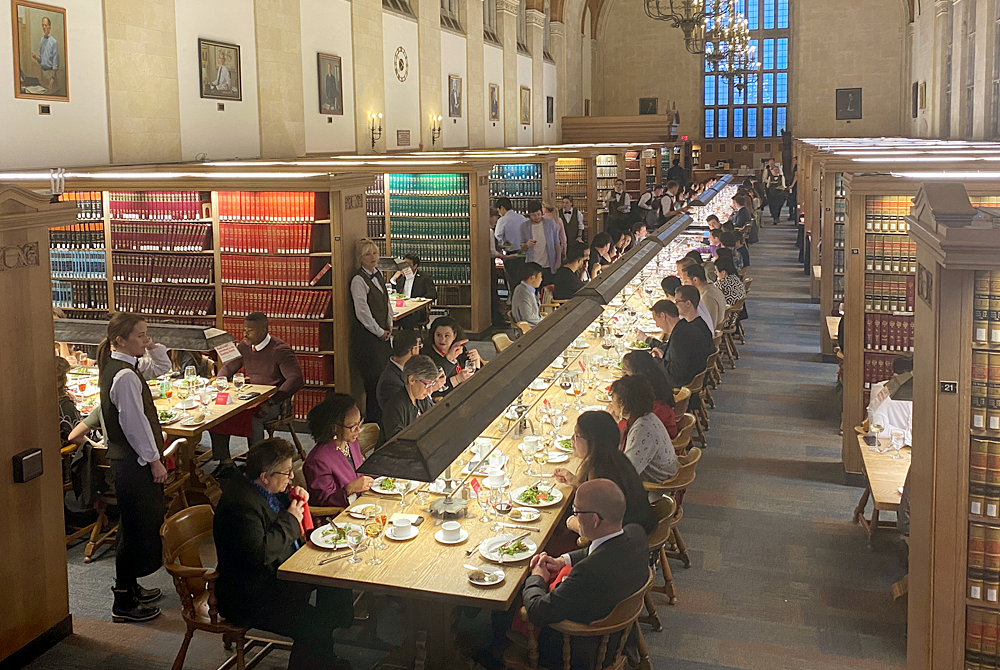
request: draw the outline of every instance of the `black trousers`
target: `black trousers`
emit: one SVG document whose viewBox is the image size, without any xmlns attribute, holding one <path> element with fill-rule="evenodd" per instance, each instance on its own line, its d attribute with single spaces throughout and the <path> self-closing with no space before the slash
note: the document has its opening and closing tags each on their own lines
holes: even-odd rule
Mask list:
<svg viewBox="0 0 1000 670">
<path fill-rule="evenodd" d="M 391 343 L 387 340 L 382 340 L 363 327 L 357 326 L 352 332 L 352 346 L 351 357 L 357 371 L 362 379 L 366 395 L 366 402 L 364 419 L 366 423 L 378 422 L 381 418 L 381 410 L 377 401 L 376 391 L 379 377 L 387 364 L 391 355 Z"/>
<path fill-rule="evenodd" d="M 166 513 L 166 504 L 162 485 L 154 482 L 150 467 L 139 465 L 135 457 L 123 459 L 111 459 L 111 464 L 120 516 L 120 524 L 115 543 L 116 561 L 116 576 L 119 583 L 130 582 L 153 573 L 162 566 L 162 545 L 159 532 Z"/>
<path fill-rule="evenodd" d="M 772 189 L 768 195 L 768 207 L 774 223 L 776 223 L 780 220 L 780 216 L 785 200 L 785 191 L 776 189 Z"/>
</svg>

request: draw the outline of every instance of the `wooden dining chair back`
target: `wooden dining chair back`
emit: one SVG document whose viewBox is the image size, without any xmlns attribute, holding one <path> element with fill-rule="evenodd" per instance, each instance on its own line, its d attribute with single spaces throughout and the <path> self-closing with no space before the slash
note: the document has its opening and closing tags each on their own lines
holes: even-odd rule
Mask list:
<svg viewBox="0 0 1000 670">
<path fill-rule="evenodd" d="M 699 463 L 702 451 L 699 447 L 692 447 L 683 458 L 678 458 L 679 467 L 675 475 L 668 479 L 660 482 L 643 482 L 644 490 L 665 495 L 673 495 L 678 505 L 682 504 L 684 494 L 687 488 L 695 480 L 697 464 Z"/>
<path fill-rule="evenodd" d="M 281 404 L 279 417 L 274 420 L 265 423 L 264 428 L 268 438 L 273 437 L 275 432 L 280 430 L 289 432 L 299 455 L 299 459 L 305 459 L 306 454 L 294 428 L 294 424 L 295 420 L 293 408 L 293 398 L 289 398 Z"/>
<path fill-rule="evenodd" d="M 674 390 L 674 408 L 675 420 L 679 421 L 687 411 L 691 394 L 690 390 L 683 386 L 682 388 Z"/>
<path fill-rule="evenodd" d="M 735 362 L 740 356 L 735 344 L 735 338 L 738 327 L 738 317 L 742 312 L 744 303 L 743 299 L 737 301 L 732 305 L 727 308 L 722 331 L 722 339 L 721 354 L 728 362 L 732 368 L 735 368 Z"/>
<path fill-rule="evenodd" d="M 709 421 L 705 399 L 703 396 L 704 384 L 704 380 L 707 370 L 696 375 L 692 381 L 686 386 L 690 391 L 692 397 L 697 397 L 699 401 L 692 412 L 698 420 L 695 427 L 695 434 L 694 439 L 698 440 L 703 446 L 707 446 L 707 440 L 705 434 L 709 427 Z"/>
<path fill-rule="evenodd" d="M 92 449 L 92 458 L 97 466 L 99 475 L 109 484 L 106 490 L 96 493 L 96 506 L 98 517 L 91 529 L 91 534 L 84 552 L 84 563 L 92 562 L 95 552 L 102 546 L 115 543 L 119 526 L 119 522 L 111 523 L 108 514 L 109 509 L 117 506 L 117 502 L 111 472 L 110 462 L 107 456 L 107 448 L 103 441 L 95 442 L 86 438 Z"/>
<path fill-rule="evenodd" d="M 177 438 L 168 444 L 163 453 L 163 458 L 174 457 L 175 468 L 169 472 L 164 484 L 164 494 L 167 499 L 167 517 L 189 506 L 186 492 L 190 476 L 189 470 L 182 466 L 180 457 L 188 443 L 188 438 Z M 169 438 L 163 433 L 165 444 Z"/>
<path fill-rule="evenodd" d="M 380 436 L 380 429 L 378 423 L 366 423 L 361 426 L 358 437 L 359 447 L 364 458 L 368 458 L 375 450 Z"/>
<path fill-rule="evenodd" d="M 671 439 L 676 455 L 679 457 L 687 453 L 688 448 L 692 445 L 692 433 L 697 420 L 693 414 L 684 413 L 677 422 L 678 429 L 678 433 L 676 437 Z"/>
<path fill-rule="evenodd" d="M 503 351 L 513 343 L 506 333 L 496 333 L 491 338 L 498 353 Z"/>
<path fill-rule="evenodd" d="M 183 619 L 187 629 L 171 670 L 181 670 L 194 632 L 198 630 L 221 635 L 226 649 L 236 646 L 235 654 L 221 667 L 244 670 L 257 664 L 268 653 L 276 648 L 290 648 L 290 643 L 246 636 L 248 628 L 228 623 L 221 616 L 216 607 L 215 584 L 218 577 L 217 569 L 204 567 L 201 557 L 201 547 L 213 534 L 214 511 L 210 505 L 197 505 L 183 510 L 167 519 L 160 529 L 163 551 L 164 566 L 171 576 L 181 603 Z M 248 662 L 245 653 L 258 646 L 262 647 Z"/>
<path fill-rule="evenodd" d="M 555 310 L 557 306 L 554 302 L 554 285 L 541 286 L 540 301 L 540 311 L 543 316 L 546 316 L 550 314 Z"/>
<path fill-rule="evenodd" d="M 573 638 L 600 638 L 594 670 L 624 670 L 628 661 L 625 651 L 626 642 L 643 609 L 645 595 L 654 584 L 654 576 L 651 569 L 646 582 L 638 591 L 618 603 L 609 615 L 599 620 L 586 624 L 566 620 L 551 624 L 550 628 L 562 634 L 562 668 L 571 668 L 572 644 Z M 511 646 L 504 655 L 505 666 L 514 670 L 535 670 L 539 668 L 538 636 L 539 630 L 528 620 L 527 611 L 522 607 L 517 614 L 528 624 L 528 645 L 526 649 L 516 644 Z M 640 667 L 651 667 L 645 648 L 645 640 L 640 641 Z M 615 645 L 611 650 L 612 638 L 617 638 Z"/>
<path fill-rule="evenodd" d="M 652 568 L 655 576 L 656 563 L 660 564 L 664 577 L 664 585 L 659 585 L 654 583 L 644 597 L 644 604 L 647 612 L 646 616 L 639 616 L 639 622 L 651 625 L 654 631 L 659 633 L 662 629 L 662 625 L 656 611 L 655 604 L 652 597 L 652 593 L 660 593 L 668 596 L 668 605 L 675 605 L 677 600 L 676 590 L 672 578 L 672 573 L 665 552 L 665 547 L 672 539 L 672 520 L 676 512 L 677 504 L 671 496 L 665 495 L 652 505 L 657 521 L 657 525 L 648 536 L 648 547 L 653 560 Z"/>
<path fill-rule="evenodd" d="M 341 513 L 344 509 L 343 507 L 329 506 L 309 505 L 310 511 L 314 518 L 331 518 Z M 293 485 L 309 490 L 303 472 L 304 461 L 298 461 L 293 464 L 292 477 L 292 481 Z"/>
<path fill-rule="evenodd" d="M 715 351 L 706 360 L 706 376 L 705 381 L 707 386 L 711 389 L 716 389 L 721 382 L 720 363 L 720 351 L 717 347 Z M 714 408 L 714 398 L 710 407 Z"/>
<path fill-rule="evenodd" d="M 526 334 L 530 331 L 532 326 L 528 323 L 523 321 L 518 321 L 520 322 L 516 322 L 516 325 L 520 330 L 522 334 Z"/>
<path fill-rule="evenodd" d="M 63 482 L 63 493 L 73 490 L 73 486 L 71 465 L 74 455 L 80 447 L 78 444 L 69 444 L 60 448 Z M 67 531 L 65 535 L 65 542 L 67 546 L 78 540 L 82 537 L 86 535 L 92 534 L 96 521 L 94 521 L 81 527 L 73 529 L 70 533 L 70 527 L 67 523 Z"/>
</svg>

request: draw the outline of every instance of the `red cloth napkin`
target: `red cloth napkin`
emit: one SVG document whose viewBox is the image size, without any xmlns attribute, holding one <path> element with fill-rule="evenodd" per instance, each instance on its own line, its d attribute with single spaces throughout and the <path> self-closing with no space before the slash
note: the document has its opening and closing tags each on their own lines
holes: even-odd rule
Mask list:
<svg viewBox="0 0 1000 670">
<path fill-rule="evenodd" d="M 303 536 L 314 529 L 314 523 L 308 503 L 304 498 L 295 494 L 294 491 L 290 490 L 288 495 L 291 500 L 302 500 L 304 505 L 302 521 L 300 523 L 300 530 Z"/>
<path fill-rule="evenodd" d="M 549 582 L 549 589 L 550 591 L 568 576 L 572 568 L 572 565 L 565 565 Z M 511 624 L 511 629 L 526 636 L 528 632 L 527 622 L 523 620 L 519 617 L 515 617 Z"/>
</svg>

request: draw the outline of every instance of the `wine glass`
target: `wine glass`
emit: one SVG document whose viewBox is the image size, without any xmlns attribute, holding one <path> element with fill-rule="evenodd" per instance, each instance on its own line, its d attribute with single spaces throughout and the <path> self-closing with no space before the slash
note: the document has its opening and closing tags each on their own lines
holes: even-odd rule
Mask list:
<svg viewBox="0 0 1000 670">
<path fill-rule="evenodd" d="M 186 380 L 182 380 L 177 390 L 177 395 L 178 399 L 182 402 L 186 401 L 190 396 L 190 388 L 188 380 L 184 379 Z"/>
<path fill-rule="evenodd" d="M 195 365 L 188 365 L 185 369 L 185 379 L 190 380 L 194 380 L 198 377 Z"/>
<path fill-rule="evenodd" d="M 215 380 L 215 387 L 218 392 L 224 392 L 228 386 L 228 382 L 226 376 L 217 376 Z"/>
<path fill-rule="evenodd" d="M 396 479 L 394 483 L 394 488 L 401 498 L 398 506 L 401 508 L 406 507 L 405 496 L 409 489 L 410 484 L 408 480 L 402 479 Z"/>
<path fill-rule="evenodd" d="M 582 401 L 582 397 L 586 392 L 584 380 L 579 376 L 573 380 L 572 385 L 573 394 L 576 398 L 575 407 L 579 412 L 583 407 Z"/>
<path fill-rule="evenodd" d="M 897 429 L 892 429 L 890 433 L 890 445 L 894 452 L 891 456 L 894 459 L 900 459 L 902 458 L 899 452 L 903 445 L 904 441 L 904 431 Z"/>
<path fill-rule="evenodd" d="M 553 439 L 558 439 L 558 432 L 564 423 L 566 419 L 565 414 L 558 414 L 552 416 L 552 423 L 554 430 L 552 431 L 552 435 Z"/>
<path fill-rule="evenodd" d="M 372 548 L 378 551 L 387 549 L 387 545 L 382 540 L 387 523 L 387 515 L 383 512 L 377 515 L 375 519 L 382 527 L 380 534 L 375 540 L 377 542 Z"/>
<path fill-rule="evenodd" d="M 367 517 L 366 519 L 365 532 L 367 537 L 371 538 L 372 542 L 377 542 L 384 530 L 383 516 Z M 379 565 L 383 560 L 373 552 L 372 558 L 368 561 L 368 565 Z M 376 543 L 375 547 L 377 550 L 378 546 Z"/>
<path fill-rule="evenodd" d="M 242 389 L 245 384 L 245 375 L 242 373 L 237 373 L 233 375 L 232 381 L 235 388 L 238 393 Z"/>
<path fill-rule="evenodd" d="M 499 516 L 498 525 L 501 531 L 503 530 L 503 521 L 512 509 L 513 505 L 508 492 L 502 489 L 498 489 L 499 497 L 494 507 L 495 511 Z"/>
<path fill-rule="evenodd" d="M 534 454 L 534 459 L 537 464 L 542 465 L 546 465 L 549 460 L 549 453 L 546 445 L 542 445 Z"/>
<path fill-rule="evenodd" d="M 492 509 L 489 500 L 489 495 L 486 490 L 481 488 L 476 494 L 477 503 L 483 511 L 483 516 L 479 519 L 483 523 L 490 523 L 490 514 Z"/>
<path fill-rule="evenodd" d="M 363 541 L 365 536 L 357 527 L 352 526 L 347 529 L 345 536 L 346 544 L 352 549 L 352 557 L 347 561 L 353 565 L 359 563 L 363 560 L 357 556 L 357 550 Z"/>
<path fill-rule="evenodd" d="M 880 446 L 878 442 L 879 437 L 884 429 L 881 418 L 874 415 L 870 421 L 870 427 L 876 442 L 876 447 L 872 450 L 878 451 Z"/>
<path fill-rule="evenodd" d="M 505 496 L 504 491 L 500 488 L 491 489 L 489 495 L 489 503 L 497 517 L 495 522 L 490 529 L 492 533 L 500 533 L 503 529 L 500 519 L 500 514 L 498 506 L 502 504 Z"/>
<path fill-rule="evenodd" d="M 532 472 L 531 467 L 534 461 L 534 456 L 535 446 L 526 442 L 522 442 L 518 447 L 522 458 L 527 466 L 527 468 L 524 472 L 525 475 L 532 477 L 538 476 Z"/>
</svg>

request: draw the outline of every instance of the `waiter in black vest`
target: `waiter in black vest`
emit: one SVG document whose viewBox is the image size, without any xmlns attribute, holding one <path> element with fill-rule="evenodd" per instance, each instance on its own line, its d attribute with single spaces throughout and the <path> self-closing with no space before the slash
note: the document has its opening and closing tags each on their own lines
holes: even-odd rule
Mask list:
<svg viewBox="0 0 1000 670">
<path fill-rule="evenodd" d="M 381 410 L 378 405 L 376 393 L 379 376 L 387 364 L 391 353 L 390 340 L 393 324 L 387 289 L 383 273 L 377 269 L 379 249 L 372 239 L 364 238 L 357 242 L 358 257 L 360 266 L 350 281 L 354 317 L 352 325 L 351 352 L 352 359 L 363 381 L 366 394 L 365 423 L 375 423 L 381 418 Z"/>
<path fill-rule="evenodd" d="M 166 511 L 163 486 L 168 473 L 162 461 L 163 440 L 157 412 L 148 386 L 137 368 L 138 361 L 153 344 L 147 333 L 147 324 L 140 316 L 127 313 L 115 313 L 109 321 L 106 339 L 100 344 L 97 357 L 100 374 L 100 399 L 106 431 L 105 435 L 120 515 L 120 525 L 116 540 L 116 583 L 114 589 L 113 622 L 147 621 L 159 615 L 160 609 L 150 604 L 161 596 L 160 589 L 143 589 L 136 579 L 152 574 L 162 566 L 162 546 L 159 533 Z"/>
</svg>

